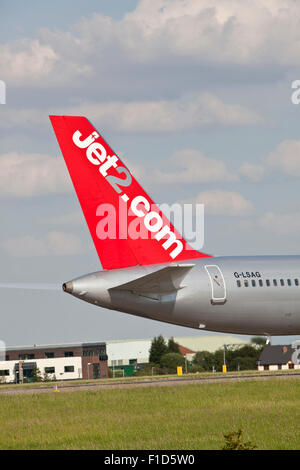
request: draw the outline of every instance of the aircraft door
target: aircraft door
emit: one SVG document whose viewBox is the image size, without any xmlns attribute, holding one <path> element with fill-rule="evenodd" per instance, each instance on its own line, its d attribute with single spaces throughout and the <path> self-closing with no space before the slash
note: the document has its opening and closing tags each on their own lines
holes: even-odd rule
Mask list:
<svg viewBox="0 0 300 470">
<path fill-rule="evenodd" d="M 226 301 L 226 287 L 224 278 L 222 273 L 220 269 L 217 265 L 206 265 L 205 268 L 208 274 L 211 286 L 211 304 L 224 304 Z"/>
</svg>

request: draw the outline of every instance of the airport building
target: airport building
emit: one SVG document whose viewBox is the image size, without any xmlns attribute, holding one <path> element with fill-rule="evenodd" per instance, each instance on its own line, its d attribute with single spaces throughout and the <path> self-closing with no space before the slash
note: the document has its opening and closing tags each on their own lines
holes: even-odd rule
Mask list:
<svg viewBox="0 0 300 470">
<path fill-rule="evenodd" d="M 90 343 L 80 343 L 49 345 L 40 345 L 6 348 L 5 355 L 5 360 L 0 361 L 0 381 L 10 383 L 28 382 L 32 381 L 33 374 L 39 374 L 43 379 L 56 380 L 93 379 L 108 378 L 108 361 L 105 342 L 92 342 Z"/>
<path fill-rule="evenodd" d="M 207 351 L 213 353 L 219 349 L 223 349 L 225 344 L 226 347 L 233 346 L 242 346 L 246 344 L 252 344 L 244 338 L 241 338 L 237 336 L 226 335 L 222 334 L 223 335 L 205 335 L 185 337 L 175 337 L 174 340 L 180 345 L 191 350 L 196 352 L 201 351 Z M 192 359 L 192 357 L 188 357 L 188 360 Z"/>
<path fill-rule="evenodd" d="M 149 363 L 149 356 L 152 340 L 152 339 L 121 340 L 50 345 L 38 345 L 6 348 L 5 359 L 0 357 L 0 382 L 12 383 L 27 382 L 32 380 L 32 375 L 38 371 L 42 379 L 59 380 L 94 379 L 108 378 L 108 369 L 110 368 L 114 376 L 124 375 L 129 376 Z M 188 362 L 192 360 L 197 351 L 206 351 L 213 352 L 227 345 L 244 345 L 246 341 L 236 336 L 218 335 L 201 335 L 190 337 L 175 337 L 174 339 L 179 345 L 180 352 Z"/>
<path fill-rule="evenodd" d="M 290 345 L 267 345 L 263 350 L 259 358 L 258 365 L 258 370 L 261 371 L 271 370 L 269 371 L 296 369 L 300 369 L 300 341 L 296 341 Z"/>
</svg>

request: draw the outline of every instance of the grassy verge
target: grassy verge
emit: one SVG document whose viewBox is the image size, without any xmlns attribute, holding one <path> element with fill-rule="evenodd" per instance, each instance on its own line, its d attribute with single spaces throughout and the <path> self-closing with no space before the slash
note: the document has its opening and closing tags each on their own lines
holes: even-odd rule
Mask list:
<svg viewBox="0 0 300 470">
<path fill-rule="evenodd" d="M 53 388 L 57 385 L 62 387 L 90 384 L 99 384 L 125 382 L 132 382 L 139 381 L 137 382 L 152 380 L 159 380 L 179 378 L 186 378 L 193 379 L 199 378 L 224 376 L 224 373 L 220 372 L 202 372 L 200 373 L 184 374 L 180 377 L 175 374 L 150 376 L 136 376 L 124 377 L 120 376 L 115 378 L 83 380 L 56 381 L 42 382 L 34 382 L 22 384 L 0 384 L 0 392 L 3 390 L 18 389 L 44 388 Z M 269 376 L 281 374 L 286 375 L 298 373 L 300 376 L 300 370 L 290 369 L 292 370 L 270 371 L 259 372 L 255 370 L 234 372 L 236 371 L 230 371 L 225 374 L 227 376 L 239 376 L 243 377 L 245 375 L 269 375 Z"/>
<path fill-rule="evenodd" d="M 177 449 L 221 449 L 224 443 L 224 435 L 242 428 L 244 440 L 250 441 L 260 449 L 300 449 L 300 380 L 290 378 L 285 380 L 271 379 L 267 381 L 249 381 L 187 385 L 181 387 L 135 388 L 131 390 L 119 390 L 82 391 L 70 394 L 55 393 L 20 395 L 2 395 L 0 401 L 1 422 L 0 433 L 0 449 Z"/>
</svg>

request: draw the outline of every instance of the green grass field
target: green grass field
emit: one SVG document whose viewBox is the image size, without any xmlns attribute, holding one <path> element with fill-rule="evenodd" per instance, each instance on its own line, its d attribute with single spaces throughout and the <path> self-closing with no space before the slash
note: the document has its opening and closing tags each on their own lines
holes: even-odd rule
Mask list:
<svg viewBox="0 0 300 470">
<path fill-rule="evenodd" d="M 215 383 L 175 386 L 104 390 L 12 395 L 0 395 L 1 426 L 0 431 L 0 449 L 113 449 L 188 450 L 221 449 L 224 444 L 224 434 L 242 429 L 244 441 L 250 441 L 259 449 L 300 449 L 300 379 L 274 379 L 263 381 L 245 381 L 230 383 Z"/>
</svg>

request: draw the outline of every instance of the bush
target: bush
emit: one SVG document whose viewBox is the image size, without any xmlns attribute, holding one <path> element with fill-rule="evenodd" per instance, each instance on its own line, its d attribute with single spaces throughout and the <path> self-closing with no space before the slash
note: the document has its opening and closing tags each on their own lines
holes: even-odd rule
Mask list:
<svg viewBox="0 0 300 470">
<path fill-rule="evenodd" d="M 167 373 L 176 373 L 178 365 L 183 367 L 185 364 L 185 360 L 183 356 L 181 354 L 177 353 L 166 353 L 168 354 L 164 354 L 161 358 L 160 365 L 162 369 L 166 369 Z"/>
<path fill-rule="evenodd" d="M 189 365 L 188 368 L 188 372 L 191 373 L 199 373 L 206 372 L 206 370 L 202 367 L 198 365 Z"/>
<path fill-rule="evenodd" d="M 159 367 L 158 368 L 157 364 L 149 363 L 144 366 L 143 366 L 139 369 L 135 371 L 132 375 L 137 376 L 151 376 L 153 372 L 153 375 L 158 375 L 158 371 Z M 152 370 L 153 368 L 153 371 Z"/>
<path fill-rule="evenodd" d="M 200 367 L 202 371 L 212 371 L 213 367 L 215 366 L 215 362 L 216 362 L 214 353 L 213 353 L 206 351 L 200 351 L 195 354 L 195 355 L 193 359 L 193 366 Z"/>
<path fill-rule="evenodd" d="M 256 359 L 252 357 L 235 357 L 231 362 L 231 370 L 252 370 L 256 369 Z"/>
<path fill-rule="evenodd" d="M 33 382 L 41 382 L 43 380 L 40 370 L 35 366 L 32 370 L 31 374 L 31 378 Z M 23 380 L 24 382 L 24 379 Z"/>
<path fill-rule="evenodd" d="M 223 450 L 253 450 L 257 447 L 250 442 L 251 441 L 243 442 L 242 439 L 242 430 L 240 429 L 237 431 L 235 431 L 228 434 L 224 435 L 225 440 L 225 444 L 222 449 Z"/>
</svg>

